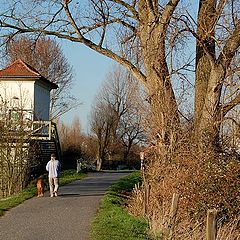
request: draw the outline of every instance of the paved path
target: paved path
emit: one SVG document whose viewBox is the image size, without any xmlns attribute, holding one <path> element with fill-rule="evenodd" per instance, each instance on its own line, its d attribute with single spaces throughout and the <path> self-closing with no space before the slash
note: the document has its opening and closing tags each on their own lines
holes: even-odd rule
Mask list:
<svg viewBox="0 0 240 240">
<path fill-rule="evenodd" d="M 55 198 L 48 197 L 49 193 L 45 193 L 45 197 L 41 198 L 35 197 L 26 201 L 22 204 L 10 210 L 2 217 L 0 217 L 0 240 L 86 240 L 90 239 L 90 233 L 91 223 L 99 206 L 100 199 L 102 198 L 107 188 L 116 180 L 126 175 L 126 173 L 91 173 L 86 178 L 61 187 L 59 191 L 59 196 Z"/>
</svg>

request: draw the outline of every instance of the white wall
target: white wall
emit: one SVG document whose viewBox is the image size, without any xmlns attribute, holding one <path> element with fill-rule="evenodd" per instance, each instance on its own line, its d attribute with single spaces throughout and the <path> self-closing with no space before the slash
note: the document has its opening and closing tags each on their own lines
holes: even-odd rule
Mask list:
<svg viewBox="0 0 240 240">
<path fill-rule="evenodd" d="M 33 112 L 33 107 L 34 85 L 34 81 L 6 81 L 2 81 L 1 79 L 0 84 L 0 102 L 4 104 L 7 107 L 11 109 L 14 108 L 19 109 L 23 109 L 28 111 L 28 114 L 26 111 L 26 118 L 28 118 L 32 120 L 33 115 L 29 112 Z"/>
<path fill-rule="evenodd" d="M 35 118 L 37 120 L 49 120 L 49 116 L 50 100 L 50 90 L 42 85 L 36 82 L 35 81 L 34 90 L 34 100 Z"/>
<path fill-rule="evenodd" d="M 33 80 L 31 81 L 6 81 L 0 80 L 0 104 L 3 100 L 9 109 L 15 108 L 27 110 L 26 114 L 26 118 L 33 120 L 49 120 L 50 96 L 50 89 L 39 83 Z M 32 114 L 34 111 L 34 115 Z"/>
</svg>

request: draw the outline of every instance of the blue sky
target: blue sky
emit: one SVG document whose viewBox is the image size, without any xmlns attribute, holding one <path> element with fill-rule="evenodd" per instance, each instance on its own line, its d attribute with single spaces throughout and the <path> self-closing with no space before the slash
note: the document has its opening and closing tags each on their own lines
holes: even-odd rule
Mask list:
<svg viewBox="0 0 240 240">
<path fill-rule="evenodd" d="M 114 64 L 112 60 L 104 56 L 97 53 L 92 50 L 81 44 L 68 41 L 61 41 L 60 43 L 64 54 L 68 60 L 69 64 L 73 67 L 74 77 L 74 82 L 73 87 L 71 91 L 82 103 L 78 108 L 67 113 L 62 116 L 61 119 L 66 124 L 70 125 L 72 120 L 75 116 L 79 117 L 82 126 L 82 130 L 87 133 L 89 125 L 88 123 L 91 106 L 98 91 L 107 74 L 111 69 Z"/>
</svg>

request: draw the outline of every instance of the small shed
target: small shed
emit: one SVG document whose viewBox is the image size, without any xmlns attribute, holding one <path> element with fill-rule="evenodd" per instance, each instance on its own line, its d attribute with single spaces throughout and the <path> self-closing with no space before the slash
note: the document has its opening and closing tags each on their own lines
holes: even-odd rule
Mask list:
<svg viewBox="0 0 240 240">
<path fill-rule="evenodd" d="M 46 121 L 50 120 L 49 111 L 50 113 L 50 91 L 53 89 L 57 89 L 58 87 L 55 83 L 51 82 L 45 78 L 35 69 L 20 59 L 19 59 L 14 62 L 5 68 L 0 71 L 0 104 L 5 105 L 9 109 L 20 109 L 25 112 L 25 118 L 35 121 L 37 120 Z"/>
</svg>

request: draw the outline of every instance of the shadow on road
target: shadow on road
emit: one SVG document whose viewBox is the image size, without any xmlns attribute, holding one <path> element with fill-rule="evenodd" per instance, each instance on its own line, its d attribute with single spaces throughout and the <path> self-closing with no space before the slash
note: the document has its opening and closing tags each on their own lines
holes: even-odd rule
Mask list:
<svg viewBox="0 0 240 240">
<path fill-rule="evenodd" d="M 76 197 L 91 197 L 98 196 L 102 196 L 105 194 L 103 193 L 97 193 L 93 194 L 60 194 L 57 196 L 61 198 Z"/>
</svg>

